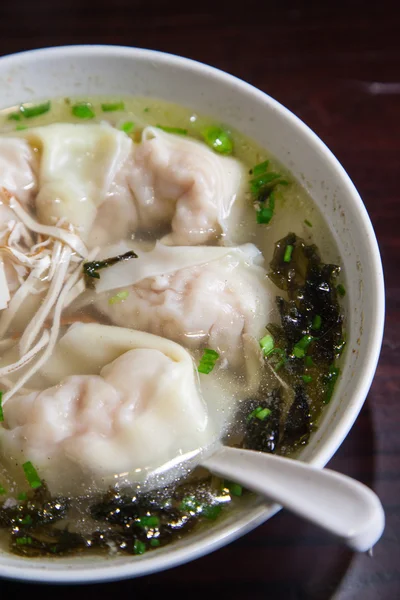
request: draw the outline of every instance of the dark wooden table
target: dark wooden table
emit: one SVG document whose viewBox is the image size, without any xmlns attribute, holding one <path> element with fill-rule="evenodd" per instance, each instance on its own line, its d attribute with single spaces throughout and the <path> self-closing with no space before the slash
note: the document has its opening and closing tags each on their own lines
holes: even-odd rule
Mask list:
<svg viewBox="0 0 400 600">
<path fill-rule="evenodd" d="M 71 593 L 77 600 L 93 594 L 100 599 L 119 596 L 143 600 L 169 597 L 192 598 L 315 600 L 377 600 L 396 600 L 400 597 L 400 373 L 398 365 L 400 338 L 400 196 L 400 3 L 332 0 L 289 2 L 282 0 L 244 0 L 236 9 L 234 1 L 203 0 L 199 2 L 170 0 L 0 0 L 0 55 L 43 46 L 84 43 L 110 43 L 151 48 L 183 55 L 214 65 L 250 82 L 285 104 L 317 132 L 344 165 L 361 193 L 370 214 L 381 248 L 386 280 L 387 304 L 386 333 L 377 374 L 364 408 L 350 434 L 330 464 L 332 468 L 357 478 L 375 489 L 384 503 L 387 520 L 386 531 L 373 556 L 354 555 L 315 528 L 284 512 L 238 541 L 200 560 L 166 572 L 130 581 L 74 588 L 31 585 L 0 581 L 0 599 L 28 598 L 37 591 L 41 598 L 68 599 Z"/>
</svg>

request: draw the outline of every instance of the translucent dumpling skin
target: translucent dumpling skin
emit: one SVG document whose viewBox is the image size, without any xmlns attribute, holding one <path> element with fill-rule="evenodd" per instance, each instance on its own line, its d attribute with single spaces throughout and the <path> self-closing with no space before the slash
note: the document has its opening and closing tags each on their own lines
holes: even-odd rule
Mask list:
<svg viewBox="0 0 400 600">
<path fill-rule="evenodd" d="M 130 176 L 130 185 L 134 194 L 140 229 L 149 229 L 171 227 L 171 234 L 167 237 L 168 243 L 179 245 L 192 245 L 201 244 L 217 239 L 226 230 L 226 221 L 231 211 L 233 204 L 241 192 L 244 178 L 244 169 L 237 159 L 219 156 L 204 144 L 184 136 L 166 133 L 160 129 L 148 127 L 143 132 L 142 141 L 135 150 L 133 167 Z"/>
<path fill-rule="evenodd" d="M 100 369 L 99 374 L 67 375 L 58 385 L 25 395 L 14 397 L 4 408 L 5 423 L 0 432 L 2 451 L 11 463 L 30 460 L 53 492 L 76 493 L 87 488 L 90 481 L 97 489 L 105 489 L 120 476 L 126 484 L 142 481 L 152 472 L 179 456 L 194 451 L 211 441 L 206 407 L 199 393 L 192 361 L 188 353 L 176 344 L 148 334 L 98 325 L 81 325 L 76 327 L 60 341 L 61 346 L 43 374 L 50 380 L 55 377 L 58 366 L 63 372 L 74 371 L 73 361 L 74 347 L 78 358 L 80 349 L 89 341 L 103 344 L 103 356 L 120 355 Z M 93 368 L 88 364 L 85 368 L 90 372 Z"/>
<path fill-rule="evenodd" d="M 94 305 L 115 324 L 147 331 L 174 340 L 190 348 L 200 348 L 206 346 L 214 349 L 228 360 L 230 366 L 235 368 L 243 364 L 243 336 L 248 335 L 260 339 L 274 309 L 274 299 L 271 282 L 267 278 L 265 268 L 253 263 L 257 249 L 250 244 L 242 248 L 225 249 L 225 256 L 211 260 L 205 264 L 195 264 L 191 267 L 179 268 L 179 264 L 191 255 L 191 249 L 180 248 L 181 257 L 175 255 L 169 264 L 164 258 L 163 264 L 169 268 L 169 272 L 145 278 L 133 285 L 124 287 L 125 296 L 122 301 L 114 303 L 112 299 L 117 290 L 100 294 Z M 140 266 L 141 256 L 122 267 L 127 271 Z M 113 266 L 105 276 L 111 279 Z M 202 248 L 198 248 L 196 252 L 200 257 Z M 142 260 L 146 262 L 146 254 L 142 253 Z"/>
</svg>

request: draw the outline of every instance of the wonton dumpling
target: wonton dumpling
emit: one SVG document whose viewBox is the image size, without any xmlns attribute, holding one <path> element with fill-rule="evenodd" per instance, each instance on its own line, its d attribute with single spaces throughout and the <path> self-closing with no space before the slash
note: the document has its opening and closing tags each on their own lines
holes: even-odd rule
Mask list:
<svg viewBox="0 0 400 600">
<path fill-rule="evenodd" d="M 50 385 L 57 382 L 55 386 L 33 393 L 13 397 L 4 407 L 5 427 L 0 428 L 0 437 L 2 452 L 20 464 L 27 460 L 32 462 L 53 493 L 76 493 L 88 488 L 92 482 L 98 489 L 107 489 L 110 484 L 119 481 L 114 477 L 120 474 L 120 483 L 142 482 L 151 472 L 187 453 L 193 453 L 213 440 L 213 431 L 209 426 L 206 406 L 199 394 L 192 359 L 183 348 L 172 342 L 146 333 L 94 324 L 78 324 L 71 327 L 59 343 L 53 356 L 43 370 L 42 375 Z"/>
<path fill-rule="evenodd" d="M 168 243 L 179 245 L 191 245 L 202 244 L 218 238 L 226 230 L 226 223 L 232 209 L 233 204 L 240 193 L 244 179 L 244 167 L 235 159 L 218 155 L 204 144 L 184 136 L 167 133 L 157 128 L 147 127 L 143 132 L 141 144 L 136 147 L 133 167 L 130 176 L 130 185 L 135 197 L 139 228 L 144 230 L 164 227 L 171 225 L 172 233 L 166 238 Z"/>
<path fill-rule="evenodd" d="M 131 158 L 133 145 L 132 140 L 124 133 L 106 124 L 67 124 L 63 123 L 30 129 L 24 134 L 28 141 L 40 150 L 39 192 L 36 198 L 36 211 L 40 222 L 52 225 L 60 219 L 64 218 L 78 228 L 84 240 L 91 246 L 117 240 L 126 236 L 128 232 L 136 223 L 136 213 L 131 194 L 126 184 L 126 169 Z"/>
<path fill-rule="evenodd" d="M 178 247 L 166 247 L 158 243 L 152 252 L 142 253 L 138 250 L 139 257 L 104 270 L 96 288 L 99 293 L 113 282 L 115 287 L 128 292 L 127 298 L 110 304 L 110 299 L 117 293 L 116 289 L 101 294 L 94 302 L 95 307 L 108 317 L 117 325 L 132 327 L 166 337 L 191 348 L 207 347 L 217 350 L 234 368 L 243 364 L 243 336 L 250 336 L 259 339 L 265 334 L 265 327 L 271 320 L 275 302 L 274 285 L 268 280 L 265 269 L 257 264 L 260 254 L 256 247 L 250 244 L 235 248 L 217 247 Z M 120 285 L 130 281 L 135 281 L 135 285 Z M 169 253 L 173 256 L 170 261 L 165 260 Z M 146 276 L 146 264 L 151 276 Z M 156 260 L 162 258 L 158 268 Z M 191 255 L 193 263 L 189 265 Z"/>
<path fill-rule="evenodd" d="M 36 189 L 36 181 L 37 159 L 32 149 L 26 140 L 18 138 L 4 137 L 0 139 L 0 188 L 4 188 L 17 197 L 22 204 L 27 204 L 31 201 Z M 1 226 L 3 220 L 1 215 Z"/>
</svg>

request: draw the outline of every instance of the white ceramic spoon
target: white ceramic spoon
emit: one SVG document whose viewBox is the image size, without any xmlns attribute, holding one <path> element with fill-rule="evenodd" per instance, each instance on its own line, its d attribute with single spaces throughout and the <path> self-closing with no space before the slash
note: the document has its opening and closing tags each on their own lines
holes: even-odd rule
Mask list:
<svg viewBox="0 0 400 600">
<path fill-rule="evenodd" d="M 251 490 L 277 503 L 338 537 L 353 550 L 362 552 L 370 549 L 381 537 L 385 522 L 384 512 L 379 499 L 373 491 L 359 482 L 339 473 L 326 469 L 319 469 L 303 462 L 274 455 L 228 447 L 222 447 L 207 458 L 202 460 L 201 464 L 213 473 L 238 483 Z"/>
</svg>

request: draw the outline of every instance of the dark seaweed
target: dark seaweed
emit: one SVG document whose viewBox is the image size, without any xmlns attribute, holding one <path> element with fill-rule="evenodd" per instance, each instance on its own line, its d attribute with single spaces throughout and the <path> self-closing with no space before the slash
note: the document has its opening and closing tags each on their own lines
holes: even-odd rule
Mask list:
<svg viewBox="0 0 400 600">
<path fill-rule="evenodd" d="M 306 444 L 309 440 L 311 429 L 311 417 L 308 399 L 305 391 L 304 386 L 297 386 L 295 390 L 295 398 L 290 408 L 285 422 L 284 431 L 281 443 L 282 447 L 288 446 L 293 447 L 299 444 Z"/>
<path fill-rule="evenodd" d="M 270 453 L 276 452 L 278 446 L 280 434 L 281 402 L 281 393 L 279 387 L 271 392 L 263 399 L 251 399 L 243 403 L 241 410 L 244 428 L 243 448 L 258 451 Z M 249 418 L 249 416 L 258 407 L 270 409 L 271 412 L 265 420 L 261 420 L 256 417 Z"/>
<path fill-rule="evenodd" d="M 130 251 L 118 256 L 111 257 L 101 261 L 97 261 L 87 262 L 83 264 L 83 269 L 85 276 L 90 278 L 101 279 L 98 271 L 113 265 L 119 262 L 133 258 L 138 258 L 138 255 L 134 251 Z"/>
</svg>

